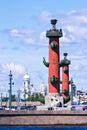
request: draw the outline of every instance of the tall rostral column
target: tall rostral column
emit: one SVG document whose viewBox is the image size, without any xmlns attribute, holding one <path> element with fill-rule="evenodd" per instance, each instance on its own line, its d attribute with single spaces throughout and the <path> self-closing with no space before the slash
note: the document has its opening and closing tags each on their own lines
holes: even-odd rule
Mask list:
<svg viewBox="0 0 87 130">
<path fill-rule="evenodd" d="M 48 67 L 49 67 L 48 74 L 48 89 L 49 101 L 49 103 L 51 99 L 52 101 L 54 100 L 50 98 L 54 97 L 53 98 L 57 96 L 55 95 L 59 95 L 60 91 L 60 71 L 59 62 L 60 58 L 59 49 L 59 38 L 62 37 L 62 29 L 58 30 L 57 28 L 56 30 L 56 26 L 57 20 L 56 19 L 52 19 L 51 22 L 53 28 L 46 32 L 46 37 L 50 38 L 49 39 L 49 49 L 48 47 L 49 51 L 49 62 L 46 62 L 45 57 L 43 60 L 44 64 Z"/>
<path fill-rule="evenodd" d="M 69 66 L 71 62 L 69 62 L 71 61 L 66 58 L 67 57 L 67 53 L 64 53 L 64 59 L 60 61 L 59 65 L 60 65 L 61 68 L 62 66 L 62 91 L 64 102 L 65 103 L 66 103 L 70 100 L 69 91 Z"/>
</svg>

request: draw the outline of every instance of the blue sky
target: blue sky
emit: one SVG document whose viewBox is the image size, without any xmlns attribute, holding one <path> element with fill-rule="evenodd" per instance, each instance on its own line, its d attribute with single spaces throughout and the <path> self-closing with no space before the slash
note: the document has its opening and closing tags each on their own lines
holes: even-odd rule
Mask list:
<svg viewBox="0 0 87 130">
<path fill-rule="evenodd" d="M 71 60 L 70 71 L 70 79 L 73 78 L 75 85 L 76 83 L 77 89 L 82 89 L 87 91 L 87 38 L 86 33 L 87 35 L 87 0 L 71 0 L 73 1 L 67 0 L 43 0 L 45 1 L 37 0 L 5 0 L 1 0 L 0 3 L 0 91 L 4 93 L 8 92 L 9 87 L 8 82 L 9 84 L 9 71 L 12 70 L 13 76 L 14 85 L 12 89 L 13 89 L 13 93 L 16 93 L 18 89 L 22 87 L 23 85 L 23 77 L 26 72 L 28 72 L 30 76 L 31 83 L 33 83 L 35 88 L 39 89 L 40 84 L 43 82 L 47 85 L 47 76 L 48 70 L 43 64 L 43 57 L 45 57 L 47 61 L 48 59 L 48 44 L 49 40 L 47 39 L 45 35 L 47 30 L 51 29 L 50 20 L 55 17 L 58 21 L 56 25 L 58 29 L 62 28 L 63 32 L 63 36 L 60 40 L 60 59 L 63 59 L 63 53 L 66 52 L 68 53 L 68 59 Z"/>
</svg>

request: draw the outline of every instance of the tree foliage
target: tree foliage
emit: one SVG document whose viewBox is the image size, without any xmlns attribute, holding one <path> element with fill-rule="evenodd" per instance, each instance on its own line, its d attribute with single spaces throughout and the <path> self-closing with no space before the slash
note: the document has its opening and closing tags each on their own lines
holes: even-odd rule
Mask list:
<svg viewBox="0 0 87 130">
<path fill-rule="evenodd" d="M 12 101 L 16 101 L 16 95 L 12 95 L 11 98 Z"/>
<path fill-rule="evenodd" d="M 9 98 L 10 97 L 2 97 L 2 102 L 8 102 Z M 12 101 L 16 101 L 16 95 L 12 95 L 11 98 Z"/>
<path fill-rule="evenodd" d="M 39 93 L 35 93 L 37 94 L 34 94 L 28 97 L 27 100 L 28 101 L 40 101 L 41 103 L 45 103 L 45 99 L 43 95 Z"/>
</svg>

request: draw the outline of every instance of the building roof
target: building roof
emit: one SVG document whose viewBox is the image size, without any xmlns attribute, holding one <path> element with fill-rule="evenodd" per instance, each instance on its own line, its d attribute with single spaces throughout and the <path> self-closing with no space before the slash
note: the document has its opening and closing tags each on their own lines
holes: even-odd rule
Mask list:
<svg viewBox="0 0 87 130">
<path fill-rule="evenodd" d="M 29 73 L 26 73 L 23 78 L 23 80 L 29 80 L 30 78 L 28 74 Z"/>
</svg>

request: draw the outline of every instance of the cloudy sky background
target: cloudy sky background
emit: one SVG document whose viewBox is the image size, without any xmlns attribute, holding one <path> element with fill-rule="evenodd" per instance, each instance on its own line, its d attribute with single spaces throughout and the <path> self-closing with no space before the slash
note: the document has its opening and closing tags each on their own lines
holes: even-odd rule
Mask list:
<svg viewBox="0 0 87 130">
<path fill-rule="evenodd" d="M 45 1 L 37 0 L 5 0 L 1 0 L 0 3 L 0 92 L 5 93 L 7 93 L 9 89 L 9 72 L 11 69 L 13 76 L 13 82 L 15 83 L 12 89 L 14 94 L 15 93 L 16 93 L 18 89 L 22 87 L 23 85 L 23 77 L 26 72 L 30 75 L 30 79 L 36 89 L 39 89 L 40 84 L 43 82 L 47 85 L 47 76 L 48 70 L 43 64 L 43 57 L 45 57 L 47 61 L 48 59 L 48 45 L 49 41 L 46 37 L 46 31 L 52 28 L 50 21 L 52 18 L 56 18 L 58 21 L 56 26 L 58 29 L 62 28 L 63 32 L 63 36 L 60 40 L 60 59 L 63 59 L 63 53 L 66 52 L 68 53 L 68 59 L 71 60 L 70 71 L 70 79 L 73 78 L 73 80 L 77 87 L 77 89 L 79 89 L 87 91 L 87 35 L 87 0 L 60 0 L 62 1 L 56 0 L 43 0 Z"/>
</svg>

